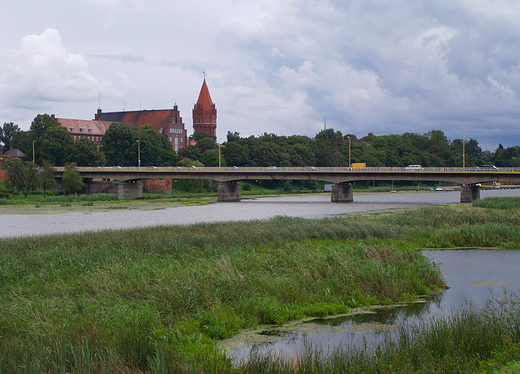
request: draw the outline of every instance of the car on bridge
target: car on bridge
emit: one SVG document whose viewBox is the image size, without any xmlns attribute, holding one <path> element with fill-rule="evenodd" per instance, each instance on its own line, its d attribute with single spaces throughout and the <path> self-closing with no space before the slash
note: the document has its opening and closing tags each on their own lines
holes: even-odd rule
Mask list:
<svg viewBox="0 0 520 374">
<path fill-rule="evenodd" d="M 422 170 L 422 169 L 421 165 L 407 165 L 409 166 L 405 167 L 405 171 L 418 171 Z"/>
<path fill-rule="evenodd" d="M 492 165 L 483 165 L 479 168 L 483 171 L 498 171 L 498 168 L 496 166 Z"/>
</svg>

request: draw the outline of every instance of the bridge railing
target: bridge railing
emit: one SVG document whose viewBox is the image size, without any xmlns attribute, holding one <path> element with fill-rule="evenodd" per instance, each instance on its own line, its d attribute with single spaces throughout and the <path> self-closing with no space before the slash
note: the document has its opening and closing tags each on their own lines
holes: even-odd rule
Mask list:
<svg viewBox="0 0 520 374">
<path fill-rule="evenodd" d="M 520 172 L 520 167 L 503 167 L 499 168 L 473 167 L 423 167 L 419 168 L 397 167 L 370 167 L 362 168 L 340 167 L 276 167 L 272 166 L 268 167 L 182 167 L 178 166 L 168 167 L 141 166 L 121 167 L 77 167 L 77 171 L 110 172 L 176 172 L 197 172 L 201 171 L 214 172 L 271 172 L 275 173 L 286 172 L 357 172 L 408 172 L 412 173 L 431 172 L 469 172 L 473 173 L 478 172 Z M 64 172 L 64 167 L 55 167 L 56 172 Z"/>
</svg>

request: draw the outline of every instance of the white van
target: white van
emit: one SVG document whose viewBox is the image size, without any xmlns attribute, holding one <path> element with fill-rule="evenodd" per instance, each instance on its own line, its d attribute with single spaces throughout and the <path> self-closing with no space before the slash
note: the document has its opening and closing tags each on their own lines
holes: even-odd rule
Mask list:
<svg viewBox="0 0 520 374">
<path fill-rule="evenodd" d="M 409 166 L 405 167 L 405 171 L 418 171 L 422 170 L 422 169 L 421 165 L 407 165 Z"/>
</svg>

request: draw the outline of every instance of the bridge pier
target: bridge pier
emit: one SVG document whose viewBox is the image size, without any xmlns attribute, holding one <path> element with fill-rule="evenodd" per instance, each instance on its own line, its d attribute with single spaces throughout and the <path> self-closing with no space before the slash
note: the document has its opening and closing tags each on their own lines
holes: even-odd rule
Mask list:
<svg viewBox="0 0 520 374">
<path fill-rule="evenodd" d="M 218 183 L 218 189 L 217 202 L 241 202 L 241 185 L 237 182 L 233 182 L 231 183 Z"/>
<path fill-rule="evenodd" d="M 128 182 L 118 183 L 118 191 L 117 195 L 119 200 L 129 200 L 138 198 L 142 197 L 142 190 L 143 192 L 142 184 L 139 182 L 130 183 Z"/>
<path fill-rule="evenodd" d="M 461 187 L 461 193 L 460 202 L 463 203 L 471 203 L 472 201 L 479 200 L 480 198 L 480 186 L 474 185 L 464 185 L 462 186 Z"/>
<path fill-rule="evenodd" d="M 331 202 L 340 202 L 338 203 L 347 202 L 353 202 L 353 185 L 349 183 L 347 184 L 336 184 L 331 186 Z"/>
</svg>

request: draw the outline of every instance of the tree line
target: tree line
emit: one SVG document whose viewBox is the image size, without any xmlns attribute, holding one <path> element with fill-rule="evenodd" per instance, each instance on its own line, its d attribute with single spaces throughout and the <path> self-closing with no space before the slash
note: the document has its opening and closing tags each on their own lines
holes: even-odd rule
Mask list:
<svg viewBox="0 0 520 374">
<path fill-rule="evenodd" d="M 259 136 L 241 137 L 238 132 L 228 132 L 226 141 L 219 145 L 215 136 L 203 133 L 194 133 L 190 138 L 191 144 L 175 153 L 167 139 L 149 125 L 138 128 L 130 125 L 115 123 L 110 126 L 103 138 L 99 150 L 96 143 L 83 137 L 75 142 L 67 129 L 59 125 L 50 115 L 37 115 L 28 131 L 22 131 L 14 123 L 4 123 L 0 133 L 3 149 L 17 148 L 26 154 L 26 160 L 33 160 L 40 166 L 45 160 L 58 167 L 73 162 L 80 166 L 137 166 L 140 158 L 141 166 L 172 166 L 179 165 L 226 166 L 333 167 L 347 166 L 351 163 L 365 163 L 369 167 L 401 167 L 413 164 L 428 167 L 449 167 L 466 166 L 480 166 L 490 164 L 500 167 L 520 167 L 520 146 L 504 148 L 500 143 L 494 152 L 483 151 L 475 139 L 459 139 L 449 140 L 441 130 L 433 130 L 424 134 L 408 133 L 377 136 L 371 133 L 359 139 L 353 134 L 343 134 L 332 129 L 321 130 L 314 138 L 300 135 L 286 136 L 265 133 Z"/>
<path fill-rule="evenodd" d="M 365 163 L 369 167 L 404 167 L 408 165 L 421 165 L 427 167 L 462 167 L 465 161 L 465 166 L 479 166 L 491 164 L 501 167 L 520 167 L 520 146 L 505 148 L 500 144 L 495 152 L 483 151 L 475 139 L 457 139 L 450 141 L 441 130 L 434 130 L 425 134 L 405 133 L 401 135 L 389 135 L 377 136 L 371 133 L 359 140 L 354 134 L 343 134 L 339 131 L 328 129 L 320 132 L 313 138 L 299 135 L 283 136 L 265 133 L 259 136 L 242 137 L 236 132 L 228 132 L 226 141 L 221 145 L 217 144 L 214 137 L 204 134 L 197 133 L 193 135 L 197 143 L 179 150 L 179 157 L 202 161 L 205 166 L 218 166 L 219 145 L 222 166 L 265 166 L 298 167 L 312 166 L 323 167 L 340 167 L 355 163 Z"/>
</svg>

